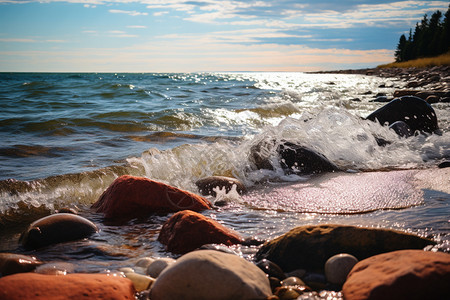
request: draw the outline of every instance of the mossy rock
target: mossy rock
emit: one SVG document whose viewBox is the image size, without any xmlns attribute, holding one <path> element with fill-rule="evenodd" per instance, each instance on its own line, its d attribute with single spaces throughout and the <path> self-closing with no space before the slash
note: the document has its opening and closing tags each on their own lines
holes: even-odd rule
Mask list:
<svg viewBox="0 0 450 300">
<path fill-rule="evenodd" d="M 256 254 L 256 260 L 267 259 L 277 264 L 282 268 L 285 273 L 297 269 L 304 269 L 322 271 L 328 258 L 339 253 L 348 253 L 360 260 L 379 254 L 392 251 L 407 249 L 422 249 L 428 245 L 436 244 L 434 241 L 415 235 L 399 231 L 388 229 L 367 228 L 351 226 L 328 224 L 318 225 L 301 226 L 293 229 L 281 236 L 264 244 Z"/>
</svg>

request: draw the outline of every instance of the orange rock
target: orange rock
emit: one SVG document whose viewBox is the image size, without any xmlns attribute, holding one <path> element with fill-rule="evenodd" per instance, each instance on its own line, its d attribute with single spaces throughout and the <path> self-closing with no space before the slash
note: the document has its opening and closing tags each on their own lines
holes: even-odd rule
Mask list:
<svg viewBox="0 0 450 300">
<path fill-rule="evenodd" d="M 382 254 L 371 257 L 357 263 L 349 274 L 342 289 L 345 300 L 392 299 L 450 299 L 450 254 L 444 253 L 437 253 L 419 250 L 401 250 Z"/>
<path fill-rule="evenodd" d="M 16 300 L 29 299 L 37 300 L 82 299 L 112 299 L 122 300 L 129 299 L 135 299 L 135 291 L 132 282 L 128 279 L 122 277 L 110 276 L 103 274 L 88 274 L 52 275 L 45 275 L 33 273 L 21 273 L 0 278 L 0 299 Z"/>
<path fill-rule="evenodd" d="M 188 210 L 175 213 L 163 226 L 158 237 L 158 241 L 167 246 L 167 250 L 174 253 L 182 254 L 196 249 L 203 245 L 212 243 L 219 244 L 224 244 L 228 246 L 239 243 L 243 241 L 242 237 L 238 233 L 231 229 L 227 228 L 219 223 L 198 213 Z"/>
<path fill-rule="evenodd" d="M 204 198 L 200 196 L 147 178 L 125 175 L 116 179 L 104 192 L 92 207 L 98 212 L 104 213 L 106 218 L 110 218 L 128 216 L 135 216 L 143 213 L 164 212 L 173 212 L 187 209 L 199 211 L 211 208 L 211 204 Z"/>
</svg>

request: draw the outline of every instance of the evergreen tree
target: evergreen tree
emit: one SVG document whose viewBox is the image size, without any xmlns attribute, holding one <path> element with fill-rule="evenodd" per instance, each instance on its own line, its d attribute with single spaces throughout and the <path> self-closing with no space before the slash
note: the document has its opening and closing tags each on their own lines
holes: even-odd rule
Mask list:
<svg viewBox="0 0 450 300">
<path fill-rule="evenodd" d="M 396 62 L 401 62 L 406 60 L 405 58 L 405 54 L 407 45 L 407 41 L 405 36 L 406 35 L 402 34 L 399 41 L 397 48 L 397 49 L 395 52 L 395 56 Z"/>
<path fill-rule="evenodd" d="M 439 11 L 434 12 L 428 20 L 428 14 L 425 14 L 420 22 L 416 23 L 414 30 L 410 29 L 408 40 L 403 33 L 400 37 L 395 54 L 396 62 L 400 62 L 423 57 L 435 56 L 450 51 L 450 5 L 442 21 L 442 13 Z"/>
</svg>

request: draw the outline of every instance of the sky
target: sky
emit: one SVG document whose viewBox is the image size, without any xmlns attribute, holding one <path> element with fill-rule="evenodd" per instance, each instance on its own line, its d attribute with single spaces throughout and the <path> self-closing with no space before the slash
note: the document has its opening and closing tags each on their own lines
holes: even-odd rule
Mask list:
<svg viewBox="0 0 450 300">
<path fill-rule="evenodd" d="M 199 72 L 242 71 L 311 71 L 369 68 L 394 61 L 394 52 L 401 34 L 407 34 L 425 14 L 430 15 L 437 10 L 446 12 L 450 1 L 328 0 L 206 0 L 191 1 L 179 0 L 49 0 L 39 1 L 17 0 L 0 0 L 0 72 Z"/>
</svg>

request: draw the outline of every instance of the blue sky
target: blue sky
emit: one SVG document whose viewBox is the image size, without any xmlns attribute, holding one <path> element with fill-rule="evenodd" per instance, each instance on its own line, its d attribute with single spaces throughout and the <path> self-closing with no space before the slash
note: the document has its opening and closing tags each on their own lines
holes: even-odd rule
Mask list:
<svg viewBox="0 0 450 300">
<path fill-rule="evenodd" d="M 181 72 L 214 71 L 310 71 L 373 67 L 380 64 L 394 61 L 393 54 L 401 34 L 406 33 L 420 21 L 425 13 L 429 15 L 438 9 L 443 13 L 448 9 L 449 1 L 411 1 L 313 0 L 309 1 L 277 0 L 203 0 L 195 1 L 173 0 L 48 0 L 40 1 L 14 0 L 0 0 L 0 71 L 77 72 Z"/>
</svg>

